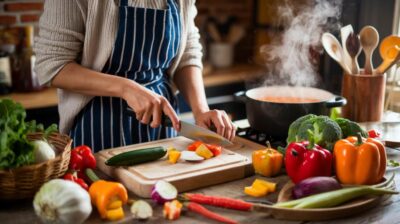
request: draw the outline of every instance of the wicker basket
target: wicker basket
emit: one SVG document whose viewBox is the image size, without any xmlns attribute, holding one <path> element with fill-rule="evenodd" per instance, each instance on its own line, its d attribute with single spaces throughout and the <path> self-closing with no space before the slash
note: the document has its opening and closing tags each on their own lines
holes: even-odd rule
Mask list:
<svg viewBox="0 0 400 224">
<path fill-rule="evenodd" d="M 26 166 L 8 170 L 0 170 L 0 199 L 20 199 L 33 197 L 34 195 L 43 184 L 51 179 L 57 178 L 63 175 L 67 170 L 69 164 L 72 140 L 66 135 L 56 133 L 52 133 L 47 139 L 49 143 L 53 145 L 56 153 L 56 158 L 42 163 Z M 36 133 L 28 135 L 28 139 L 33 140 L 37 140 L 42 138 L 42 133 Z"/>
</svg>

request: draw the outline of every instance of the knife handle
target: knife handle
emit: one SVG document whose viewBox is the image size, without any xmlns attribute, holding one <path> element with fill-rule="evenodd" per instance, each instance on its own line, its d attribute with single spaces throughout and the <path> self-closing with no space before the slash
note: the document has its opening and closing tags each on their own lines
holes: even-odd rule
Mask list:
<svg viewBox="0 0 400 224">
<path fill-rule="evenodd" d="M 161 125 L 171 127 L 173 126 L 172 122 L 170 118 L 164 114 L 162 114 L 161 121 Z M 136 118 L 136 113 L 129 107 L 126 108 L 125 112 L 128 116 L 132 116 L 132 117 Z M 217 132 L 217 130 L 213 123 L 212 125 L 211 123 L 211 127 L 209 129 L 212 131 Z"/>
</svg>

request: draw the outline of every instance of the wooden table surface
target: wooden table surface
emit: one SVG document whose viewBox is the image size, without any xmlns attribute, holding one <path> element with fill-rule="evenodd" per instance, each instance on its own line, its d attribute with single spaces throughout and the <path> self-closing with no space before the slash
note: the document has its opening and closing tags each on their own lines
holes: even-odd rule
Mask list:
<svg viewBox="0 0 400 224">
<path fill-rule="evenodd" d="M 270 217 L 264 213 L 252 213 L 228 210 L 220 208 L 208 207 L 214 211 L 238 221 L 240 223 L 274 223 L 279 224 L 312 223 L 327 223 L 331 224 L 342 223 L 348 224 L 359 223 L 381 223 L 388 224 L 400 223 L 400 195 L 395 195 L 382 203 L 377 207 L 363 213 L 346 218 L 324 222 L 307 222 L 293 221 L 277 220 Z M 243 179 L 200 189 L 193 191 L 210 195 L 217 195 L 243 199 L 253 199 L 243 193 L 244 186 L 249 186 L 253 182 L 255 178 L 259 178 L 278 183 L 277 192 L 281 189 L 284 184 L 288 181 L 288 177 L 284 175 L 272 178 L 267 178 L 257 175 L 253 175 Z M 32 200 L 24 200 L 22 201 L 8 202 L 0 201 L 0 223 L 31 223 L 40 223 L 34 212 L 32 205 Z M 154 209 L 154 217 L 142 223 L 169 223 L 184 224 L 191 223 L 195 224 L 200 223 L 216 223 L 197 215 L 189 212 L 184 214 L 179 220 L 172 222 L 167 221 L 162 216 L 162 206 L 156 206 L 153 202 L 149 201 Z M 246 156 L 250 156 L 252 151 L 248 150 L 248 144 L 256 144 L 240 138 L 236 138 L 235 143 L 240 142 L 242 147 L 237 147 L 233 150 Z M 99 219 L 97 211 L 94 211 L 86 223 L 108 223 Z M 132 223 L 132 218 L 127 206 L 125 206 L 126 213 L 126 218 L 116 223 Z M 391 150 L 388 155 L 392 158 L 400 160 L 400 152 Z M 276 201 L 278 193 L 267 195 L 267 200 L 272 201 Z M 395 182 L 400 183 L 400 175 L 396 174 Z M 138 199 L 133 195 L 131 195 L 133 199 Z M 396 190 L 400 190 L 398 185 Z"/>
</svg>

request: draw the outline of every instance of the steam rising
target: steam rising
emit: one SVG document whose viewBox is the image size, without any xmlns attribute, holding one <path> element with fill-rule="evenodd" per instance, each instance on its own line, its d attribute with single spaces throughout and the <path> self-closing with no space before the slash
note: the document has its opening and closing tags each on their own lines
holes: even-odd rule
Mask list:
<svg viewBox="0 0 400 224">
<path fill-rule="evenodd" d="M 318 80 L 317 68 L 315 60 L 319 58 L 319 54 L 322 50 L 320 41 L 322 33 L 333 26 L 338 25 L 336 22 L 340 14 L 341 0 L 312 0 L 310 4 L 294 7 L 285 0 L 283 6 L 278 7 L 278 15 L 281 15 L 280 21 L 285 28 L 283 34 L 279 38 L 275 38 L 270 45 L 266 45 L 261 48 L 261 52 L 265 55 L 268 69 L 270 73 L 265 82 L 266 85 L 276 84 L 278 79 L 280 85 L 313 86 L 317 84 Z M 313 53 L 318 56 L 313 58 Z"/>
</svg>

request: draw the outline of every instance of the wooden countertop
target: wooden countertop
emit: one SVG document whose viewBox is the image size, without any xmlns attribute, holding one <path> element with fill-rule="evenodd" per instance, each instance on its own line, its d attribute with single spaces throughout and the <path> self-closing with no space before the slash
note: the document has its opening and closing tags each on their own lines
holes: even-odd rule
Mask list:
<svg viewBox="0 0 400 224">
<path fill-rule="evenodd" d="M 203 76 L 205 87 L 212 87 L 229 84 L 236 83 L 246 80 L 250 80 L 255 78 L 259 76 L 262 69 L 260 66 L 247 64 L 240 64 L 229 68 L 223 69 L 213 70 L 209 71 Z M 0 98 L 11 98 L 16 101 L 22 104 L 25 109 L 35 109 L 48 107 L 57 106 L 58 102 L 57 92 L 55 88 L 47 88 L 44 90 L 36 92 L 22 93 L 13 93 L 8 95 L 0 96 Z"/>
<path fill-rule="evenodd" d="M 400 218 L 399 207 L 400 209 L 400 195 L 394 195 L 389 199 L 384 201 L 375 207 L 362 213 L 345 218 L 323 222 L 327 224 L 346 223 L 346 224 L 357 223 L 369 223 L 373 222 L 382 223 L 397 223 Z M 262 177 L 258 175 L 253 175 L 249 177 L 235 181 L 199 189 L 193 192 L 209 195 L 216 195 L 242 199 L 245 200 L 255 200 L 243 193 L 244 186 L 250 186 L 253 181 L 258 178 L 277 183 L 277 192 L 279 192 L 288 179 L 287 175 L 281 175 L 271 178 Z M 6 203 L 0 203 L 0 220 L 5 224 L 10 223 L 39 223 L 39 218 L 35 215 L 32 204 L 32 199 L 17 201 L 10 201 Z M 255 212 L 251 213 L 231 210 L 209 206 L 204 206 L 211 210 L 220 214 L 238 221 L 240 223 L 262 223 L 285 224 L 300 224 L 305 222 L 278 220 L 269 217 L 267 213 Z M 186 212 L 179 219 L 172 223 L 180 224 L 190 223 L 194 224 L 209 223 L 217 223 L 191 212 Z M 144 223 L 171 223 L 162 217 L 162 206 L 157 205 L 149 200 L 154 210 L 152 218 Z M 244 139 L 237 137 L 233 143 L 242 143 L 241 147 L 232 150 L 250 158 L 252 153 L 248 149 L 248 144 L 256 144 Z M 94 210 L 89 218 L 85 223 L 103 223 L 94 207 Z M 137 221 L 132 219 L 132 215 L 129 210 L 129 206 L 125 206 L 125 210 L 126 218 L 116 223 L 129 223 Z M 270 193 L 267 197 L 258 199 L 263 200 L 276 201 L 278 193 Z M 388 154 L 390 158 L 400 158 L 400 151 L 391 150 Z M 398 183 L 400 183 L 400 175 L 396 174 L 395 181 L 397 184 L 396 189 L 400 190 Z M 98 173 L 101 178 L 105 178 L 104 174 Z M 131 195 L 131 199 L 139 199 L 135 196 Z M 322 223 L 322 222 L 307 222 L 308 223 Z"/>
</svg>

